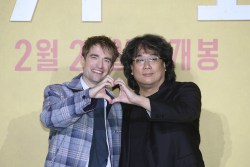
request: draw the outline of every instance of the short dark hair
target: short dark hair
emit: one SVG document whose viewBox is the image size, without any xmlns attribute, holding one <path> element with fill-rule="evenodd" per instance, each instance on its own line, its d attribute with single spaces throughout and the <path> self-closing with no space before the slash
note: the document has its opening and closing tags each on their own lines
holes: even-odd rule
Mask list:
<svg viewBox="0 0 250 167">
<path fill-rule="evenodd" d="M 112 55 L 112 66 L 116 60 L 119 56 L 119 53 L 117 48 L 115 44 L 109 37 L 103 36 L 94 36 L 90 37 L 85 41 L 83 46 L 82 49 L 82 55 L 85 59 L 90 50 L 92 46 L 99 44 L 103 50 L 104 49 L 105 49 L 109 51 Z"/>
<path fill-rule="evenodd" d="M 140 89 L 136 81 L 131 73 L 132 72 L 131 65 L 133 62 L 133 60 L 137 55 L 140 49 L 143 48 L 145 51 L 150 50 L 154 51 L 158 53 L 160 58 L 164 61 L 165 65 L 166 72 L 165 73 L 165 81 L 168 85 L 172 85 L 176 80 L 176 75 L 174 70 L 175 66 L 173 60 L 172 61 L 173 52 L 173 48 L 169 42 L 168 42 L 161 36 L 150 34 L 146 34 L 142 36 L 138 36 L 134 38 L 128 42 L 126 47 L 125 47 L 121 56 L 121 62 L 124 67 L 124 74 L 128 81 L 128 85 L 134 90 Z"/>
</svg>

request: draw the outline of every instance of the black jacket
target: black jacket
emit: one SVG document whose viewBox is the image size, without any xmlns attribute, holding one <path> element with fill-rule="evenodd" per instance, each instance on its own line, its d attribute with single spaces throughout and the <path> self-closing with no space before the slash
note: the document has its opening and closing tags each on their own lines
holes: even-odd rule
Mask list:
<svg viewBox="0 0 250 167">
<path fill-rule="evenodd" d="M 162 84 L 158 92 L 148 97 L 150 99 L 151 109 L 151 116 L 149 116 L 145 109 L 140 107 L 126 104 L 122 104 L 124 113 L 123 117 L 122 138 L 122 147 L 120 161 L 120 167 L 204 167 L 204 164 L 201 153 L 199 149 L 200 140 L 199 127 L 199 121 L 201 109 L 201 94 L 198 86 L 191 82 L 177 82 L 170 87 L 165 83 Z"/>
</svg>

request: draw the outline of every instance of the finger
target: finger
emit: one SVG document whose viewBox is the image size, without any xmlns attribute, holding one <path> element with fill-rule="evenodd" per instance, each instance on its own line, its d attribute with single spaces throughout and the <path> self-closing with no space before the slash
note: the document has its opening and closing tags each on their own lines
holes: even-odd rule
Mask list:
<svg viewBox="0 0 250 167">
<path fill-rule="evenodd" d="M 120 83 L 126 84 L 125 83 L 121 78 L 117 78 L 114 82 L 115 85 L 118 85 Z"/>
<path fill-rule="evenodd" d="M 108 100 L 106 101 L 110 104 L 112 104 L 112 99 L 107 95 L 106 94 L 103 98 L 106 100 Z"/>
<path fill-rule="evenodd" d="M 101 83 L 97 85 L 96 86 L 91 88 L 89 91 L 89 93 L 90 97 L 95 98 L 93 97 L 98 97 L 98 93 L 99 95 L 101 91 L 104 91 L 105 93 L 104 89 L 106 86 L 110 86 L 112 85 L 108 82 L 103 82 L 105 83 Z"/>
<path fill-rule="evenodd" d="M 109 75 L 108 74 L 106 78 L 108 78 L 112 80 L 115 80 Z"/>
<path fill-rule="evenodd" d="M 115 83 L 115 85 L 120 87 L 120 88 L 125 86 L 126 84 L 122 82 L 118 81 Z"/>
<path fill-rule="evenodd" d="M 121 102 L 119 98 L 114 98 L 113 100 L 112 98 L 111 104 L 118 103 L 116 102 Z"/>
<path fill-rule="evenodd" d="M 112 88 L 114 85 L 114 79 L 109 76 L 108 76 L 101 82 L 103 83 L 107 82 L 108 84 L 109 82 Z"/>
<path fill-rule="evenodd" d="M 107 80 L 111 82 L 114 82 L 114 79 L 110 76 L 109 75 L 103 80 Z"/>
<path fill-rule="evenodd" d="M 125 83 L 123 82 L 118 81 L 117 83 L 120 87 L 120 89 L 124 91 L 128 89 Z"/>
</svg>

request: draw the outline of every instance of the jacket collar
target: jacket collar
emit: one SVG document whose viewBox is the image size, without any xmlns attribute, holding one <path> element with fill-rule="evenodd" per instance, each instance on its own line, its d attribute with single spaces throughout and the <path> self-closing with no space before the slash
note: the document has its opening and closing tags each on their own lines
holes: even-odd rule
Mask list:
<svg viewBox="0 0 250 167">
<path fill-rule="evenodd" d="M 76 90 L 83 90 L 80 80 L 80 79 L 82 75 L 82 73 L 81 73 L 75 77 L 69 82 L 65 83 L 68 88 Z"/>
</svg>

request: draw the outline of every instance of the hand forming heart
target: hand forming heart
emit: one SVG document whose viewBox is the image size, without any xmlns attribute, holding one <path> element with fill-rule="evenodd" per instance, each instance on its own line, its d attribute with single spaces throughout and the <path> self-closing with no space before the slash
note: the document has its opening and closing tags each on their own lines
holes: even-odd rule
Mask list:
<svg viewBox="0 0 250 167">
<path fill-rule="evenodd" d="M 119 78 L 115 80 L 112 77 L 108 76 L 106 78 L 94 87 L 93 87 L 90 89 L 89 94 L 91 98 L 103 98 L 107 100 L 110 104 L 113 104 L 117 102 L 122 102 L 130 104 L 132 104 L 132 100 L 137 96 L 132 90 L 127 87 L 124 81 L 120 78 Z M 119 95 L 113 99 L 111 99 L 111 97 L 107 95 L 105 89 L 107 89 L 107 87 L 113 88 L 117 86 L 119 86 L 120 92 L 119 90 Z"/>
</svg>

